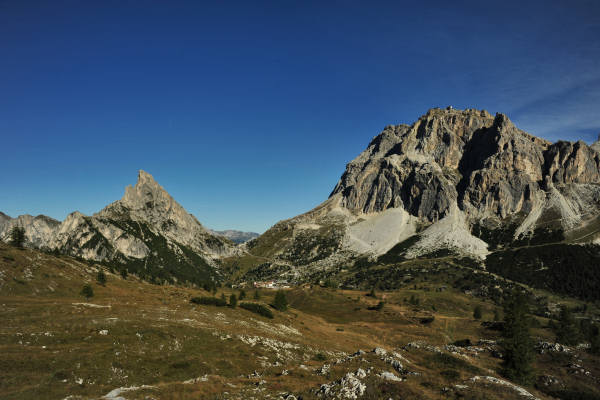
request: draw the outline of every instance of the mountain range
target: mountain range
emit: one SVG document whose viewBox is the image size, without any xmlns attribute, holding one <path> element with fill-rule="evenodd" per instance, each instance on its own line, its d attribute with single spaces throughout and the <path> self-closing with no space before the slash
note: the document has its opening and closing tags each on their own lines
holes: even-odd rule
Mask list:
<svg viewBox="0 0 600 400">
<path fill-rule="evenodd" d="M 563 277 L 559 270 L 571 271 L 574 263 L 598 264 L 600 258 L 600 141 L 588 146 L 584 141 L 552 143 L 519 130 L 504 114 L 492 115 L 482 110 L 457 110 L 433 108 L 412 124 L 390 125 L 372 140 L 364 151 L 351 161 L 327 200 L 307 213 L 277 223 L 262 235 L 232 231 L 217 232 L 206 229 L 195 217 L 188 213 L 146 172 L 140 170 L 137 185 L 127 188 L 123 197 L 92 216 L 74 212 L 61 222 L 45 216 L 20 216 L 14 219 L 0 213 L 0 238 L 7 241 L 13 226 L 25 227 L 26 245 L 115 266 L 153 279 L 201 284 L 229 279 L 222 266 L 247 267 L 235 279 L 278 278 L 299 282 L 336 274 L 342 269 L 354 268 L 375 263 L 453 257 L 503 275 L 535 283 L 549 270 L 559 282 Z"/>
<path fill-rule="evenodd" d="M 232 255 L 238 251 L 234 243 L 222 236 L 214 234 L 206 228 L 180 205 L 147 172 L 139 171 L 136 186 L 128 186 L 122 199 L 112 203 L 92 216 L 86 216 L 79 212 L 70 213 L 62 223 L 43 215 L 35 217 L 23 215 L 13 219 L 2 213 L 0 221 L 0 237 L 7 241 L 14 226 L 25 228 L 26 246 L 69 255 L 96 262 L 108 263 L 118 269 L 123 269 L 149 279 L 198 283 L 204 283 L 220 279 L 218 266 L 220 257 Z"/>
<path fill-rule="evenodd" d="M 211 230 L 212 234 L 223 236 L 227 238 L 233 242 L 239 244 L 243 243 L 260 236 L 258 233 L 252 232 L 245 232 L 237 230 L 227 230 L 221 231 Z"/>
</svg>

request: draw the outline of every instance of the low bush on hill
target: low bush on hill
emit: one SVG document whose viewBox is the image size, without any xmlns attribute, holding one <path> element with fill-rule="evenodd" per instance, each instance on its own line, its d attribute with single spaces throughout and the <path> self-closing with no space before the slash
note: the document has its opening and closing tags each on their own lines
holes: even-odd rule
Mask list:
<svg viewBox="0 0 600 400">
<path fill-rule="evenodd" d="M 239 307 L 260 315 L 264 316 L 271 319 L 274 318 L 272 311 L 266 306 L 259 303 L 243 302 L 239 304 Z"/>
<path fill-rule="evenodd" d="M 207 297 L 194 297 L 189 301 L 194 304 L 207 305 L 212 305 L 220 307 L 223 307 L 227 305 L 227 301 L 225 299 L 213 297 L 209 297 L 205 296 Z"/>
</svg>

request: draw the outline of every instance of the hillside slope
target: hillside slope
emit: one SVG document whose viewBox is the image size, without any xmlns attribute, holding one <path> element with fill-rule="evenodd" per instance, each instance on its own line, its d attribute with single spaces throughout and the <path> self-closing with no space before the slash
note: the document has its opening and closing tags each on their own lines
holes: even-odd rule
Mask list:
<svg viewBox="0 0 600 400">
<path fill-rule="evenodd" d="M 536 368 L 542 390 L 522 388 L 502 380 L 497 373 L 500 361 L 497 357 L 497 331 L 486 329 L 481 322 L 472 318 L 473 306 L 480 305 L 487 321 L 498 308 L 494 303 L 474 298 L 453 287 L 437 290 L 442 284 L 432 275 L 405 288 L 377 293 L 378 298 L 366 296 L 367 292 L 331 290 L 315 287 L 296 288 L 285 292 L 291 307 L 286 313 L 273 310 L 274 318 L 269 319 L 240 308 L 195 305 L 189 302 L 193 296 L 211 296 L 209 292 L 171 285 L 152 285 L 131 275 L 124 279 L 101 265 L 82 262 L 67 256 L 55 256 L 29 249 L 18 249 L 0 244 L 0 369 L 0 399 L 67 399 L 75 400 L 122 397 L 126 399 L 276 399 L 359 398 L 364 399 L 411 398 L 516 399 L 523 393 L 531 393 L 530 398 L 549 399 L 551 391 L 568 390 L 598 394 L 599 360 L 580 350 L 569 348 L 568 353 L 547 351 L 537 355 Z M 273 301 L 273 291 L 262 290 L 259 300 L 249 300 L 267 305 Z M 541 340 L 552 340 L 552 334 L 546 329 L 537 328 L 533 333 Z M 86 298 L 79 294 L 84 283 L 93 286 L 94 297 Z M 106 285 L 97 284 L 96 275 L 101 269 L 107 276 Z M 469 338 L 473 344 L 462 348 L 450 343 Z M 572 362 L 589 373 L 573 373 Z M 238 293 L 227 289 L 217 293 L 217 297 Z M 408 297 L 420 298 L 419 304 L 406 302 Z M 381 300 L 385 301 L 385 308 L 378 310 L 374 307 Z"/>
</svg>

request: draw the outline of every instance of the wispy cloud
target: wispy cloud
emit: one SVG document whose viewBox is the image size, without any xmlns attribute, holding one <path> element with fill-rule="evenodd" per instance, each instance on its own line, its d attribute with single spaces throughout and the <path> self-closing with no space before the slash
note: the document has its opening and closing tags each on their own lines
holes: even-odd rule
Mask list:
<svg viewBox="0 0 600 400">
<path fill-rule="evenodd" d="M 596 141 L 600 130 L 600 78 L 586 81 L 583 80 L 571 86 L 559 85 L 558 90 L 548 91 L 537 96 L 528 102 L 510 111 L 512 119 L 518 123 L 519 127 L 532 133 L 554 141 L 559 139 L 574 140 L 584 140 L 588 142 Z"/>
</svg>

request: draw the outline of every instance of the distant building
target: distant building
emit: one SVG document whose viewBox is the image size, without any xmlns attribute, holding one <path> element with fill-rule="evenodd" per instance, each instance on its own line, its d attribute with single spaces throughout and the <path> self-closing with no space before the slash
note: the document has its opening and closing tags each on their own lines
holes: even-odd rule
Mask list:
<svg viewBox="0 0 600 400">
<path fill-rule="evenodd" d="M 290 288 L 287 281 L 256 281 L 252 283 L 255 288 L 273 289 Z"/>
</svg>

